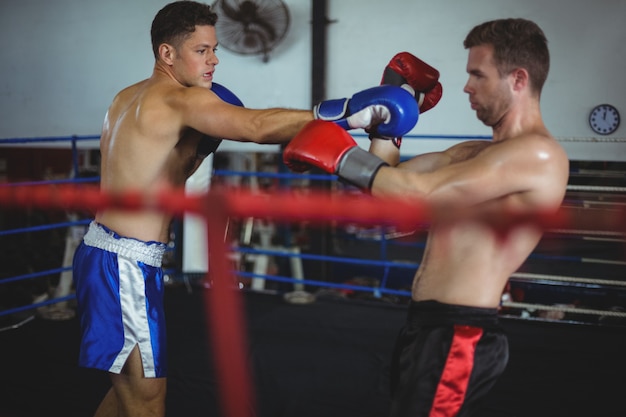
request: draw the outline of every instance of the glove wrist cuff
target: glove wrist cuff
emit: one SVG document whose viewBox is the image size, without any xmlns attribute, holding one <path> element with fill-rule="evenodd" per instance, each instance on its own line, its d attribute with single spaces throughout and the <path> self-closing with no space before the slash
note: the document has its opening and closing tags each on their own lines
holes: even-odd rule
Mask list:
<svg viewBox="0 0 626 417">
<path fill-rule="evenodd" d="M 368 137 L 370 141 L 374 139 L 385 140 L 391 141 L 394 146 L 398 149 L 400 149 L 402 141 L 402 137 L 386 137 L 378 135 L 371 134 L 370 133 Z"/>
<path fill-rule="evenodd" d="M 346 152 L 340 163 L 337 171 L 337 175 L 348 182 L 358 187 L 363 190 L 370 190 L 374 179 L 380 167 L 389 165 L 378 157 L 356 146 Z"/>
<path fill-rule="evenodd" d="M 336 121 L 344 118 L 349 115 L 349 111 L 348 106 L 349 101 L 346 97 L 341 99 L 336 99 L 326 100 L 321 102 L 314 106 L 313 110 L 315 119 L 326 121 Z"/>
</svg>

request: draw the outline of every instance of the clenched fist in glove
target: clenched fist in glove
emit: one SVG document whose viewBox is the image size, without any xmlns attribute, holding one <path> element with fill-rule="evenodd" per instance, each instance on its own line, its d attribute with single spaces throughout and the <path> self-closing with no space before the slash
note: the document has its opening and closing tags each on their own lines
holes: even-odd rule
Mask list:
<svg viewBox="0 0 626 417">
<path fill-rule="evenodd" d="M 305 125 L 299 133 L 288 143 L 283 153 L 283 161 L 292 171 L 303 172 L 315 167 L 331 174 L 336 174 L 343 180 L 365 190 L 370 190 L 374 178 L 380 167 L 387 165 L 382 159 L 360 148 L 351 135 L 335 123 L 318 120 L 314 120 Z"/>
<path fill-rule="evenodd" d="M 411 93 L 401 87 L 389 85 L 381 85 L 364 90 L 355 94 L 350 98 L 346 98 L 323 101 L 314 107 L 314 115 L 315 119 L 326 121 L 332 121 L 346 130 L 360 128 L 385 136 L 402 136 L 411 130 L 417 122 L 419 112 L 414 98 Z"/>
<path fill-rule="evenodd" d="M 394 85 L 399 86 L 406 84 L 412 87 L 415 92 L 415 97 L 418 102 L 420 113 L 424 113 L 434 107 L 442 97 L 443 89 L 439 79 L 439 71 L 408 52 L 400 52 L 391 59 L 384 71 L 381 83 L 383 85 Z"/>
<path fill-rule="evenodd" d="M 397 54 L 393 57 L 385 68 L 381 81 L 381 85 L 409 86 L 418 104 L 420 113 L 423 113 L 435 106 L 442 96 L 442 86 L 439 81 L 439 72 L 435 69 L 410 53 L 406 52 L 402 52 Z M 376 135 L 376 132 L 370 132 L 370 139 L 390 139 L 397 149 L 400 149 L 402 138 L 398 136 L 389 138 L 382 135 Z"/>
</svg>

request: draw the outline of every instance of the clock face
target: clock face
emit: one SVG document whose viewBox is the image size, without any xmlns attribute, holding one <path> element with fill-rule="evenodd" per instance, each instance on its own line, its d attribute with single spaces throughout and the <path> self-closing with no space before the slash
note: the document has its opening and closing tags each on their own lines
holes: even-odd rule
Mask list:
<svg viewBox="0 0 626 417">
<path fill-rule="evenodd" d="M 602 104 L 594 107 L 589 116 L 589 124 L 593 131 L 599 134 L 606 135 L 610 134 L 616 131 L 620 123 L 620 116 L 618 111 L 614 106 L 607 104 Z"/>
</svg>

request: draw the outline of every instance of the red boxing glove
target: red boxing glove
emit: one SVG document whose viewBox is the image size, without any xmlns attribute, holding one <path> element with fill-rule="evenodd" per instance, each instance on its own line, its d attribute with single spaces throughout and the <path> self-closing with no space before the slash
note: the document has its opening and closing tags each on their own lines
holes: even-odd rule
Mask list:
<svg viewBox="0 0 626 417">
<path fill-rule="evenodd" d="M 283 159 L 288 168 L 295 172 L 304 172 L 314 167 L 316 167 L 330 174 L 335 174 L 342 156 L 351 148 L 357 145 L 352 136 L 343 129 L 334 123 L 323 121 L 308 122 L 291 141 L 286 146 L 283 153 Z"/>
<path fill-rule="evenodd" d="M 336 174 L 342 179 L 362 189 L 369 189 L 378 170 L 381 166 L 388 165 L 381 159 L 360 148 L 349 133 L 335 123 L 327 121 L 315 120 L 306 124 L 300 131 L 286 146 L 283 153 L 283 161 L 292 171 L 303 172 L 315 167 L 331 174 Z"/>
<path fill-rule="evenodd" d="M 443 90 L 441 82 L 437 82 L 433 88 L 427 92 L 419 94 L 418 104 L 421 114 L 432 108 L 439 102 L 442 96 Z"/>
<path fill-rule="evenodd" d="M 391 59 L 384 71 L 381 84 L 389 84 L 399 86 L 406 84 L 412 87 L 415 92 L 415 96 L 419 106 L 420 114 L 432 108 L 438 103 L 442 96 L 443 89 L 439 79 L 439 71 L 408 52 L 400 52 Z"/>
</svg>

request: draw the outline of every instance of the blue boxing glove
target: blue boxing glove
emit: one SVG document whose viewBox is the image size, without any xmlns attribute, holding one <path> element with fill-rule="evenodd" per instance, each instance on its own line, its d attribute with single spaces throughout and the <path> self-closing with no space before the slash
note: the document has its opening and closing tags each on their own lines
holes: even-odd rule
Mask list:
<svg viewBox="0 0 626 417">
<path fill-rule="evenodd" d="M 216 151 L 222 140 L 205 134 L 200 140 L 197 149 L 197 158 L 203 159 Z M 233 93 L 225 87 L 213 81 L 211 89 L 220 99 L 230 104 L 244 107 L 242 101 Z"/>
<path fill-rule="evenodd" d="M 402 136 L 409 132 L 417 123 L 419 115 L 418 105 L 412 94 L 399 86 L 383 85 L 367 89 L 357 93 L 350 98 L 327 100 L 316 105 L 313 110 L 315 119 L 326 121 L 331 121 L 347 130 L 351 129 L 362 128 L 373 134 L 385 137 L 393 137 Z"/>
</svg>

